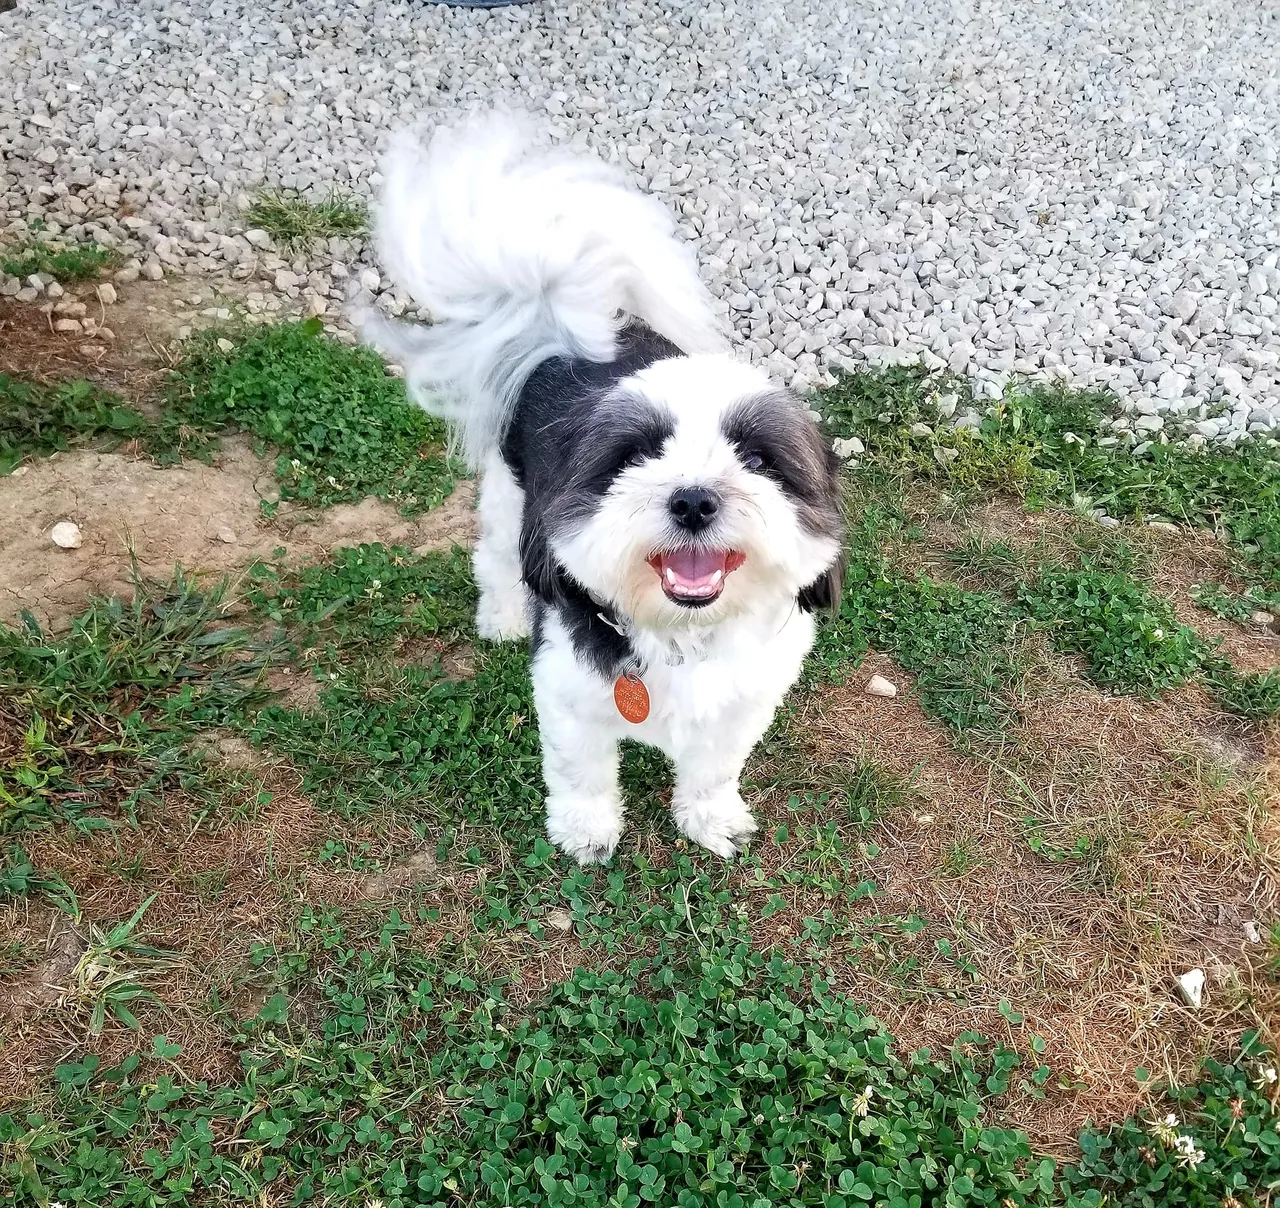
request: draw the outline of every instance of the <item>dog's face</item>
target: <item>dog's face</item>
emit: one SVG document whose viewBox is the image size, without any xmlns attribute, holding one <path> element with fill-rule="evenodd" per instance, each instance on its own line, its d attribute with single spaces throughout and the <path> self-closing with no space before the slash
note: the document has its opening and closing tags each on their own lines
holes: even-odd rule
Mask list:
<svg viewBox="0 0 1280 1208">
<path fill-rule="evenodd" d="M 553 559 L 596 598 L 636 625 L 649 629 L 700 627 L 796 601 L 808 609 L 834 605 L 839 595 L 842 533 L 837 463 L 805 409 L 759 371 L 718 355 L 663 360 L 624 380 L 588 412 L 571 442 L 573 463 L 565 465 L 566 482 L 543 518 Z"/>
</svg>

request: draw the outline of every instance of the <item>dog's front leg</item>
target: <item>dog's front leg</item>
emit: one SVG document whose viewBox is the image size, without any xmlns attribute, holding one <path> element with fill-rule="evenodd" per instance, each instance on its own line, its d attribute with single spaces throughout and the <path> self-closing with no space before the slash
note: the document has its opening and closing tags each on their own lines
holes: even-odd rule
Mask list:
<svg viewBox="0 0 1280 1208">
<path fill-rule="evenodd" d="M 615 731 L 593 720 L 552 704 L 539 706 L 539 725 L 543 754 L 543 774 L 546 785 L 547 832 L 552 843 L 582 864 L 607 862 L 618 843 L 623 825 L 623 809 L 619 781 L 620 755 Z"/>
<path fill-rule="evenodd" d="M 770 724 L 773 709 L 758 710 L 703 726 L 688 736 L 674 757 L 676 782 L 671 806 L 678 827 L 689 839 L 727 859 L 741 851 L 757 826 L 739 791 L 739 780 L 748 755 Z"/>
</svg>

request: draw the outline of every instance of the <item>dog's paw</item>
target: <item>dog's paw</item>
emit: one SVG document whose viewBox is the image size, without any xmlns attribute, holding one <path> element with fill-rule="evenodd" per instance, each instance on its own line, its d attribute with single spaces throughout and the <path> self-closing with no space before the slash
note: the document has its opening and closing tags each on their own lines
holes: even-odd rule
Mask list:
<svg viewBox="0 0 1280 1208">
<path fill-rule="evenodd" d="M 737 855 L 746 845 L 757 828 L 755 819 L 735 788 L 707 796 L 675 801 L 675 809 L 678 827 L 688 838 L 715 854 L 727 859 Z"/>
<path fill-rule="evenodd" d="M 497 598 L 486 593 L 482 595 L 476 614 L 476 629 L 480 637 L 492 641 L 506 641 L 523 639 L 531 634 L 531 626 L 524 596 Z"/>
<path fill-rule="evenodd" d="M 547 833 L 550 840 L 557 848 L 583 865 L 607 862 L 613 854 L 622 833 L 622 817 L 620 808 L 616 803 L 597 800 L 552 797 L 547 802 Z"/>
</svg>

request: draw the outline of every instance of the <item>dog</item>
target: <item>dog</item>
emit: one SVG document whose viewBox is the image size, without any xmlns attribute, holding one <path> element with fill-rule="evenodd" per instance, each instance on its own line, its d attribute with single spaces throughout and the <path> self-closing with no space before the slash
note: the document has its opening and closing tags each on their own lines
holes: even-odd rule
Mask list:
<svg viewBox="0 0 1280 1208">
<path fill-rule="evenodd" d="M 732 357 L 691 253 L 662 205 L 593 157 L 534 151 L 517 123 L 493 116 L 422 140 L 404 133 L 386 156 L 376 211 L 376 245 L 384 270 L 434 321 L 429 325 L 372 319 L 364 336 L 403 366 L 411 398 L 452 423 L 464 457 L 478 470 L 477 631 L 495 642 L 532 636 L 532 684 L 542 748 L 548 838 L 583 864 L 609 860 L 623 830 L 619 740 L 629 737 L 662 749 L 674 763 L 673 815 L 682 834 L 725 859 L 739 852 L 756 827 L 738 786 L 745 760 L 767 729 L 814 641 L 816 610 L 837 607 L 844 563 L 839 464 L 805 406 L 759 370 Z"/>
</svg>

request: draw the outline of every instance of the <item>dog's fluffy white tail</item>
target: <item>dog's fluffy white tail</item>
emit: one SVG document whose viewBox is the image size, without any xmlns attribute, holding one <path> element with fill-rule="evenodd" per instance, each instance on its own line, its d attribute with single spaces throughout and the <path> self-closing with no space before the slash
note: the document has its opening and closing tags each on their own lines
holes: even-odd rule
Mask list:
<svg viewBox="0 0 1280 1208">
<path fill-rule="evenodd" d="M 365 336 L 405 366 L 408 389 L 420 405 L 457 423 L 464 453 L 476 464 L 500 441 L 520 390 L 533 368 L 549 357 L 565 354 L 603 362 L 613 358 L 616 333 L 633 316 L 689 354 L 723 350 L 726 345 L 690 250 L 675 239 L 673 221 L 661 204 L 632 187 L 608 165 L 588 157 L 533 151 L 514 121 L 491 116 L 480 123 L 437 132 L 427 145 L 409 133 L 398 137 L 386 159 L 376 227 L 378 249 L 385 269 L 435 321 L 432 326 L 369 320 Z"/>
</svg>

